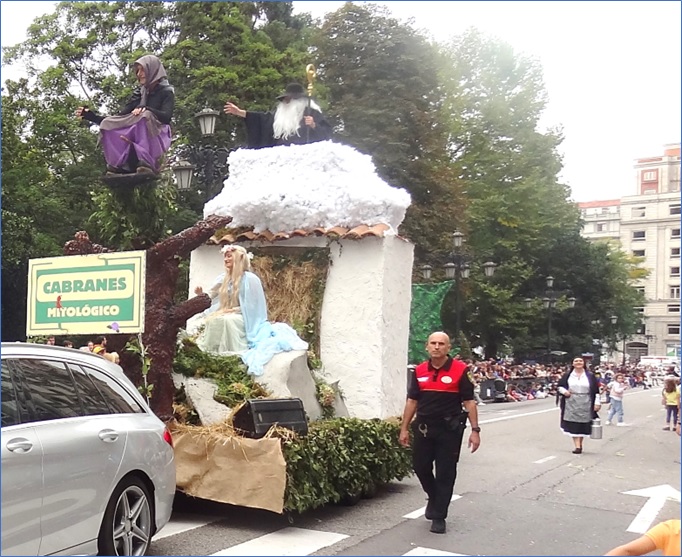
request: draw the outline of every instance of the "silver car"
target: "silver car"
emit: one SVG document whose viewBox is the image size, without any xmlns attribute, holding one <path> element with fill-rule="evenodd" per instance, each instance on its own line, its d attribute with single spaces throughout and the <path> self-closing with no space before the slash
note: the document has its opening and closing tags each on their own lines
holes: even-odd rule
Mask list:
<svg viewBox="0 0 682 557">
<path fill-rule="evenodd" d="M 118 366 L 95 354 L 68 348 L 20 343 L 2 343 L 2 423 L 1 444 L 2 466 L 2 555 L 145 555 L 152 538 L 170 519 L 175 489 L 175 465 L 171 435 L 165 426 L 151 411 L 140 394 Z"/>
</svg>

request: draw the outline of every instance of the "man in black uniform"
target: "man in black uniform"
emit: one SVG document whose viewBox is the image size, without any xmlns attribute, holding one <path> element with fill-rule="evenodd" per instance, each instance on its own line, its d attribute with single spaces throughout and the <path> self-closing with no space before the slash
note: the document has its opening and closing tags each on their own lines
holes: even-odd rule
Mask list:
<svg viewBox="0 0 682 557">
<path fill-rule="evenodd" d="M 480 447 L 480 430 L 474 393 L 474 387 L 467 364 L 449 356 L 450 344 L 449 337 L 444 332 L 434 332 L 425 345 L 431 359 L 417 366 L 411 380 L 401 426 L 399 441 L 404 446 L 409 446 L 409 427 L 416 412 L 416 418 L 412 424 L 413 438 L 413 468 L 428 498 L 425 517 L 432 522 L 430 532 L 443 534 L 446 530 L 446 519 L 456 479 L 458 462 L 467 418 L 473 428 L 468 443 L 472 453 Z M 435 478 L 433 471 L 435 461 Z"/>
</svg>

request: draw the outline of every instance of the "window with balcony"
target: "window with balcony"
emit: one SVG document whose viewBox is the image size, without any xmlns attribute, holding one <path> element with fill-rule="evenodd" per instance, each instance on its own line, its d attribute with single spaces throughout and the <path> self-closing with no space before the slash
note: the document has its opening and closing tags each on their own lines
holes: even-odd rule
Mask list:
<svg viewBox="0 0 682 557">
<path fill-rule="evenodd" d="M 671 267 L 670 270 L 670 277 L 679 277 L 680 275 L 680 267 L 678 266 L 676 267 Z"/>
<path fill-rule="evenodd" d="M 667 327 L 667 331 L 668 335 L 679 335 L 680 333 L 680 325 L 678 324 L 668 324 Z"/>
<path fill-rule="evenodd" d="M 646 251 L 643 249 L 639 249 L 641 250 L 634 250 L 632 251 L 632 255 L 636 257 L 645 257 L 645 255 Z"/>
<path fill-rule="evenodd" d="M 676 228 L 671 230 L 671 239 L 679 239 L 680 237 L 680 228 Z"/>
<path fill-rule="evenodd" d="M 670 205 L 669 208 L 669 214 L 672 215 L 680 215 L 681 213 L 681 208 L 680 204 L 676 204 L 674 205 Z"/>
<path fill-rule="evenodd" d="M 644 231 L 633 231 L 632 234 L 632 240 L 635 241 L 642 241 L 646 239 L 646 232 Z"/>
<path fill-rule="evenodd" d="M 673 285 L 671 286 L 670 287 L 670 298 L 673 299 L 680 299 L 680 286 L 678 285 Z"/>
<path fill-rule="evenodd" d="M 670 313 L 680 313 L 680 305 L 678 304 L 670 304 L 668 305 L 667 306 L 667 312 Z"/>
<path fill-rule="evenodd" d="M 680 258 L 680 248 L 678 247 L 674 247 L 676 248 L 671 248 L 670 255 L 671 258 Z"/>
<path fill-rule="evenodd" d="M 633 207 L 631 211 L 631 214 L 632 218 L 642 218 L 646 216 L 646 207 L 642 206 L 643 207 Z"/>
</svg>

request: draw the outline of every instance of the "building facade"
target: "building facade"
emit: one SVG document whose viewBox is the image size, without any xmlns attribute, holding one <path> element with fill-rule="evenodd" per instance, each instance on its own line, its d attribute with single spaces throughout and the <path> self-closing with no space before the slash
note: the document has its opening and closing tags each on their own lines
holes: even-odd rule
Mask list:
<svg viewBox="0 0 682 557">
<path fill-rule="evenodd" d="M 631 359 L 638 359 L 644 355 L 680 357 L 680 143 L 665 146 L 663 156 L 641 158 L 635 162 L 636 185 L 635 194 L 614 200 L 579 203 L 584 222 L 583 236 L 593 241 L 610 240 L 626 253 L 643 259 L 641 265 L 649 271 L 649 276 L 634 285 L 644 293 L 646 300 L 645 306 L 637 309 L 643 314 L 643 325 L 637 334 L 625 340 L 625 350 Z"/>
</svg>

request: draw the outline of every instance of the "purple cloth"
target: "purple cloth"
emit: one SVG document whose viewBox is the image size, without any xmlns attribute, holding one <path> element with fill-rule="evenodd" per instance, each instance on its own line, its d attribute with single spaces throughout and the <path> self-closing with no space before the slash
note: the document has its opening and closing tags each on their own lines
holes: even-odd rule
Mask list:
<svg viewBox="0 0 682 557">
<path fill-rule="evenodd" d="M 155 172 L 159 172 L 163 155 L 169 150 L 171 142 L 171 130 L 169 125 L 160 123 L 156 117 L 148 110 L 137 116 L 130 115 L 120 116 L 114 116 L 105 118 L 100 126 L 100 137 L 106 161 L 109 165 L 116 167 L 123 167 L 127 162 L 131 149 L 135 149 L 138 159 L 152 168 Z"/>
</svg>

